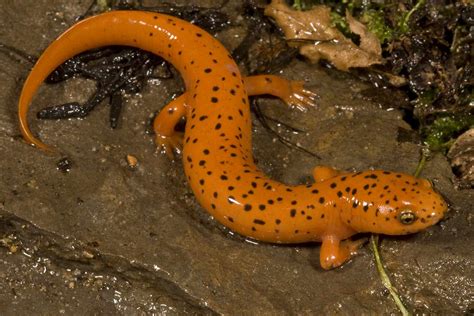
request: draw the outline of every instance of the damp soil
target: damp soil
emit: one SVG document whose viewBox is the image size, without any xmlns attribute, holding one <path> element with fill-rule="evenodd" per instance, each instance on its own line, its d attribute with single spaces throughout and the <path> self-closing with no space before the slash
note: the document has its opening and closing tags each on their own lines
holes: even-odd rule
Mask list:
<svg viewBox="0 0 474 316">
<path fill-rule="evenodd" d="M 20 137 L 16 117 L 16 105 L 22 84 L 32 65 L 18 56 L 0 51 L 0 147 L 1 153 L 0 212 L 0 309 L 3 315 L 26 314 L 248 314 L 252 315 L 315 314 L 398 314 L 396 307 L 379 279 L 370 250 L 366 245 L 350 263 L 331 271 L 323 271 L 318 264 L 319 244 L 280 246 L 253 242 L 233 234 L 218 224 L 198 205 L 186 183 L 180 159 L 173 161 L 155 152 L 152 136 L 147 133 L 150 116 L 166 104 L 170 96 L 181 88 L 176 80 L 150 81 L 142 93 L 128 96 L 118 129 L 109 128 L 107 105 L 99 106 L 88 118 L 57 121 L 36 120 L 34 113 L 46 105 L 85 100 L 94 90 L 93 82 L 78 78 L 55 85 L 43 85 L 33 104 L 30 119 L 33 130 L 47 143 L 61 149 L 61 155 L 48 155 L 25 144 Z M 297 133 L 281 125 L 269 123 L 282 136 L 318 155 L 314 156 L 283 144 L 255 118 L 253 127 L 254 150 L 259 166 L 273 178 L 292 184 L 310 181 L 311 169 L 317 165 L 328 165 L 345 170 L 379 168 L 411 173 L 415 170 L 420 154 L 418 135 L 403 119 L 403 113 L 396 109 L 408 99 L 400 92 L 384 89 L 377 90 L 352 76 L 295 59 L 280 73 L 287 78 L 307 81 L 308 88 L 318 93 L 317 107 L 304 113 L 292 111 L 275 99 L 260 97 L 257 101 L 264 114 L 298 129 Z M 439 224 L 413 236 L 382 238 L 381 251 L 387 268 L 407 307 L 418 314 L 466 314 L 474 312 L 473 285 L 473 190 L 456 190 L 452 182 L 454 177 L 445 156 L 433 155 L 421 175 L 430 179 L 451 203 L 449 215 Z M 34 2 L 10 1 L 0 7 L 0 42 L 36 56 L 89 7 L 90 1 L 39 0 Z M 221 9 L 228 13 L 234 26 L 216 36 L 230 48 L 236 47 L 242 37 L 245 24 L 238 15 L 240 2 L 231 1 Z M 57 171 L 57 163 L 65 156 L 71 161 L 70 172 Z M 129 169 L 126 155 L 133 155 L 139 161 L 135 169 Z"/>
</svg>

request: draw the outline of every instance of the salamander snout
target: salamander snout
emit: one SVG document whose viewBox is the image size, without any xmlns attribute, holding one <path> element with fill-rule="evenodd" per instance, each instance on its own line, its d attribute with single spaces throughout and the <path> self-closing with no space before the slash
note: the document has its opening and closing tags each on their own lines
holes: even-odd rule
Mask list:
<svg viewBox="0 0 474 316">
<path fill-rule="evenodd" d="M 381 171 L 369 171 L 367 175 L 361 174 L 358 180 L 363 189 L 351 199 L 356 201 L 357 207 L 353 207 L 349 215 L 352 228 L 360 232 L 369 232 L 392 235 L 403 235 L 417 232 L 435 224 L 441 220 L 448 209 L 448 205 L 441 195 L 435 191 L 430 180 L 416 178 L 410 175 Z M 369 182 L 364 185 L 364 181 Z"/>
</svg>

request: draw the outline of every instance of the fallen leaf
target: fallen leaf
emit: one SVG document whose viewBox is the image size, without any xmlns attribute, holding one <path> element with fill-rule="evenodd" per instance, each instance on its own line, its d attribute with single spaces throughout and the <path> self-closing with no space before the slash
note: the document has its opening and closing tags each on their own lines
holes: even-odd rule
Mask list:
<svg viewBox="0 0 474 316">
<path fill-rule="evenodd" d="M 367 67 L 374 64 L 379 64 L 382 62 L 381 53 L 381 46 L 379 41 L 376 36 L 367 30 L 366 26 L 351 16 L 349 12 L 346 12 L 346 19 L 352 32 L 360 36 L 360 46 L 358 46 L 349 39 L 344 36 L 336 27 L 332 26 L 329 7 L 322 5 L 314 6 L 311 10 L 305 11 L 300 11 L 294 10 L 287 6 L 283 0 L 274 0 L 265 8 L 265 14 L 273 18 L 282 29 L 290 45 L 299 47 L 301 54 L 305 56 L 312 62 L 316 62 L 321 59 L 325 59 L 329 61 L 338 69 L 345 71 L 352 67 Z"/>
</svg>

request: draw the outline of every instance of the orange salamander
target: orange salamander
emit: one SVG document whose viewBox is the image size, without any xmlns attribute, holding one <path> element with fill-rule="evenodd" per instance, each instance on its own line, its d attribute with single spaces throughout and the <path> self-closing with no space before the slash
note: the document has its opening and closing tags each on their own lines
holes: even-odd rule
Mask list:
<svg viewBox="0 0 474 316">
<path fill-rule="evenodd" d="M 137 47 L 161 56 L 175 66 L 182 75 L 187 91 L 163 108 L 154 121 L 157 145 L 169 153 L 181 147 L 185 174 L 198 201 L 216 220 L 239 234 L 261 241 L 276 243 L 322 242 L 319 261 L 324 269 L 334 268 L 349 260 L 362 243 L 363 239 L 353 240 L 348 238 L 358 233 L 368 232 L 392 235 L 403 235 L 417 232 L 437 223 L 447 210 L 447 204 L 439 194 L 435 192 L 429 181 L 398 173 L 379 170 L 372 170 L 354 173 L 341 171 L 328 167 L 315 167 L 313 173 L 315 182 L 311 184 L 291 186 L 270 179 L 255 165 L 252 154 L 250 109 L 248 95 L 270 94 L 278 97 L 291 106 L 302 108 L 312 105 L 314 94 L 304 89 L 301 82 L 288 81 L 277 76 L 269 75 L 242 77 L 236 64 L 222 44 L 200 28 L 174 17 L 150 12 L 130 11 L 113 11 L 80 21 L 65 32 L 44 51 L 26 80 L 19 101 L 19 122 L 23 137 L 31 144 L 44 149 L 49 148 L 33 135 L 28 126 L 27 119 L 28 108 L 37 89 L 53 69 L 80 52 L 108 45 L 123 45 Z M 175 132 L 174 127 L 183 116 L 187 120 L 184 136 Z"/>
</svg>

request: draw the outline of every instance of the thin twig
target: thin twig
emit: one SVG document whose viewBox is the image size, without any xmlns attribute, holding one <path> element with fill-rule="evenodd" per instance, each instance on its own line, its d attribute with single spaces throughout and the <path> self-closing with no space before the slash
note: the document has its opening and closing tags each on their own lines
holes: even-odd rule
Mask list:
<svg viewBox="0 0 474 316">
<path fill-rule="evenodd" d="M 393 286 L 383 266 L 378 250 L 378 234 L 372 234 L 370 239 L 374 256 L 376 262 L 376 266 L 383 284 L 389 292 L 403 316 L 407 316 L 411 315 L 403 304 L 398 294 L 397 290 Z"/>
</svg>

